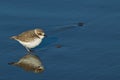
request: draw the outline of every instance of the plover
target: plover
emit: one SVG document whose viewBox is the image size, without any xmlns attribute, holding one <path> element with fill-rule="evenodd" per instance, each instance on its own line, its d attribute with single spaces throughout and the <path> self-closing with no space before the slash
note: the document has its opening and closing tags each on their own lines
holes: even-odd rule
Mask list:
<svg viewBox="0 0 120 80">
<path fill-rule="evenodd" d="M 20 34 L 16 36 L 12 36 L 11 39 L 13 39 L 17 41 L 21 44 L 26 48 L 28 52 L 31 52 L 31 48 L 34 48 L 39 45 L 42 41 L 42 40 L 45 36 L 45 34 L 43 30 L 41 29 L 35 28 L 37 29 L 30 30 L 23 32 Z"/>
</svg>

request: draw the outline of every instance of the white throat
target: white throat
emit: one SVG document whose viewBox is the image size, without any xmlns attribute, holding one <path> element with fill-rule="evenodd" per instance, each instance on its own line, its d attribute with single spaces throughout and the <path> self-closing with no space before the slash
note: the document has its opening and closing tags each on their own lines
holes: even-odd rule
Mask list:
<svg viewBox="0 0 120 80">
<path fill-rule="evenodd" d="M 43 39 L 45 37 L 43 36 L 39 36 L 40 39 Z"/>
</svg>

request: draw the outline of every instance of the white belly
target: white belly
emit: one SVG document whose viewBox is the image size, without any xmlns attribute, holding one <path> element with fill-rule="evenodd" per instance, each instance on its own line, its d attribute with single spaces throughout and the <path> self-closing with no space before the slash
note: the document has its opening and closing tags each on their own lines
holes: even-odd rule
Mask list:
<svg viewBox="0 0 120 80">
<path fill-rule="evenodd" d="M 38 39 L 36 39 L 33 41 L 29 42 L 25 42 L 19 41 L 22 45 L 28 48 L 33 48 L 37 46 L 41 43 L 42 39 L 36 38 Z"/>
</svg>

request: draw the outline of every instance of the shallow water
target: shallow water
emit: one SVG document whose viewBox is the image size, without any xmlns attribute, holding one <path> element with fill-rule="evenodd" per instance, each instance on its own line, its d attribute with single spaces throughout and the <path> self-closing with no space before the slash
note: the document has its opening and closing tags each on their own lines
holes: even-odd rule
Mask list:
<svg viewBox="0 0 120 80">
<path fill-rule="evenodd" d="M 81 80 L 120 80 L 120 51 L 119 49 L 120 45 L 120 23 L 119 25 L 120 17 L 120 9 L 119 0 L 99 0 L 101 1 L 95 0 L 62 0 L 58 1 L 54 0 L 21 0 L 17 1 L 13 0 L 9 1 L 5 0 L 0 2 L 0 11 L 1 9 L 0 18 L 0 29 L 1 35 L 0 33 L 1 38 L 0 40 L 1 44 L 0 49 L 0 64 L 1 62 L 0 71 L 0 79 L 3 80 L 29 80 L 74 80 L 72 79 Z M 48 37 L 44 39 L 42 44 L 35 49 L 35 54 L 39 56 L 42 60 L 44 67 L 45 65 L 45 70 L 43 73 L 37 74 L 31 72 L 27 72 L 21 69 L 7 64 L 12 61 L 16 61 L 27 53 L 25 49 L 17 42 L 9 39 L 10 36 L 16 35 L 26 30 L 37 28 L 41 28 L 45 31 Z M 55 30 L 60 29 L 66 26 L 61 25 L 71 25 L 78 22 L 83 22 L 86 24 L 82 27 L 77 27 L 70 29 L 65 30 L 61 30 L 58 32 L 52 34 L 48 34 Z M 57 49 L 56 45 L 61 45 L 61 47 Z"/>
</svg>

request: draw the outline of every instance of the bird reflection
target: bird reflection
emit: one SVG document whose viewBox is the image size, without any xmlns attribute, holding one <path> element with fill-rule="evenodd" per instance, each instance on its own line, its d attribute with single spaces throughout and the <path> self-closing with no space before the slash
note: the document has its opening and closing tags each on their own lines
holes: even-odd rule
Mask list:
<svg viewBox="0 0 120 80">
<path fill-rule="evenodd" d="M 20 58 L 18 62 L 11 62 L 7 64 L 12 65 L 20 67 L 27 71 L 32 71 L 36 73 L 40 73 L 40 72 L 44 71 L 44 66 L 43 66 L 41 61 L 39 57 L 36 55 L 30 54 L 26 54 L 26 55 L 21 58 Z"/>
</svg>

